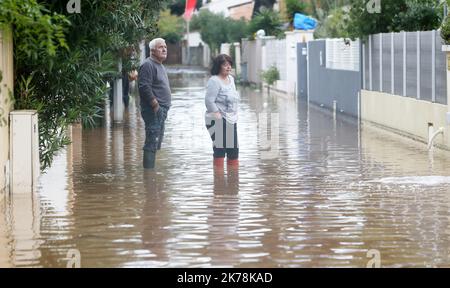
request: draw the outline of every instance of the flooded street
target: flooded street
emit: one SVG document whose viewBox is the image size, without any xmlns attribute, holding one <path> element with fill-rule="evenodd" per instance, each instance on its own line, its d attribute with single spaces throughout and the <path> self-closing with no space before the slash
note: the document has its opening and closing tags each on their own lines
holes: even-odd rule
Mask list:
<svg viewBox="0 0 450 288">
<path fill-rule="evenodd" d="M 41 178 L 39 188 L 33 197 L 12 197 L 0 203 L 0 267 L 66 267 L 70 249 L 80 252 L 82 267 L 365 267 L 372 258 L 367 251 L 379 251 L 382 267 L 450 267 L 450 152 L 435 151 L 430 156 L 425 145 L 366 125 L 361 128 L 355 119 L 339 115 L 335 120 L 330 112 L 293 99 L 268 95 L 242 87 L 238 127 L 240 151 L 240 165 L 238 169 L 224 167 L 224 171 L 213 170 L 211 141 L 204 125 L 204 95 L 207 75 L 191 73 L 170 74 L 173 96 L 162 149 L 158 154 L 156 171 L 145 171 L 142 167 L 142 148 L 144 141 L 144 126 L 135 97 L 131 98 L 123 125 L 115 125 L 108 119 L 103 127 L 89 130 L 73 127 L 73 144 L 57 156 L 53 165 Z M 261 122 L 257 115 L 279 116 L 279 143 L 276 157 L 262 157 L 264 150 L 257 124 Z"/>
</svg>

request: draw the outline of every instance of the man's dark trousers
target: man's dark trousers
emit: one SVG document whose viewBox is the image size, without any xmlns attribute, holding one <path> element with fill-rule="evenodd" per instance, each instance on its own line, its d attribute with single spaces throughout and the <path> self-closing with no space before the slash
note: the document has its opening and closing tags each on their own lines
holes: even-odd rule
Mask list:
<svg viewBox="0 0 450 288">
<path fill-rule="evenodd" d="M 141 112 L 143 118 L 145 123 L 145 129 L 146 135 L 144 149 L 144 161 L 143 159 L 144 168 L 148 169 L 152 169 L 155 167 L 155 163 L 156 151 L 161 149 L 161 145 L 164 135 L 165 126 L 165 122 L 169 108 L 168 107 L 160 106 L 158 111 L 154 112 L 151 108 L 143 108 Z"/>
</svg>

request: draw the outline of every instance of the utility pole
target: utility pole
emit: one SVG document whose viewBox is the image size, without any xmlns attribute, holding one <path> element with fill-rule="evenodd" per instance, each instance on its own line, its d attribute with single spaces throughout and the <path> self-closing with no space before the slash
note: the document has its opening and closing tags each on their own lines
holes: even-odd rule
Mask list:
<svg viewBox="0 0 450 288">
<path fill-rule="evenodd" d="M 190 40 L 189 42 L 190 34 L 190 20 L 188 19 L 186 20 L 187 26 L 187 35 L 186 33 L 187 37 L 187 64 L 189 65 L 191 64 L 190 53 Z"/>
</svg>

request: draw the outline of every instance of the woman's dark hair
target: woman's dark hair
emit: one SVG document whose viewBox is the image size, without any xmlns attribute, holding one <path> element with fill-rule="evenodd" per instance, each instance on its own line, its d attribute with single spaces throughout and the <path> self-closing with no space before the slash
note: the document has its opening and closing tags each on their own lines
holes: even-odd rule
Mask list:
<svg viewBox="0 0 450 288">
<path fill-rule="evenodd" d="M 211 71 L 211 75 L 217 75 L 220 73 L 221 67 L 224 63 L 228 62 L 231 66 L 233 65 L 233 61 L 232 61 L 231 57 L 225 54 L 221 54 L 219 55 L 213 59 Z"/>
</svg>

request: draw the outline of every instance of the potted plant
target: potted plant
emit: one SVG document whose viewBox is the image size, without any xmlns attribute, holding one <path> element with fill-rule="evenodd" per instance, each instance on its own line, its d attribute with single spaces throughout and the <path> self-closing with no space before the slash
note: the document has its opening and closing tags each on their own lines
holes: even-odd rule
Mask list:
<svg viewBox="0 0 450 288">
<path fill-rule="evenodd" d="M 280 75 L 278 70 L 275 66 L 271 66 L 269 69 L 263 72 L 262 73 L 262 77 L 265 83 L 266 82 L 268 86 L 268 93 L 270 93 L 270 86 L 272 86 L 276 81 L 280 79 Z"/>
</svg>

